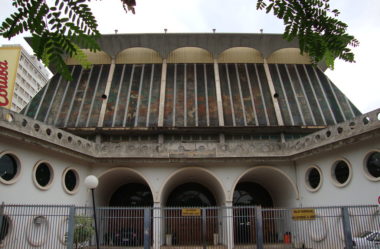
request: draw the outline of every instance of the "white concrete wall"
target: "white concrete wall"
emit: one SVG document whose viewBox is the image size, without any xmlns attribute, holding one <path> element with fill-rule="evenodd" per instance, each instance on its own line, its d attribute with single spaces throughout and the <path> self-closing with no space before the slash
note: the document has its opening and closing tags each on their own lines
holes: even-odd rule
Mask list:
<svg viewBox="0 0 380 249">
<path fill-rule="evenodd" d="M 365 175 L 363 163 L 366 156 L 369 152 L 380 149 L 380 141 L 374 139 L 352 145 L 345 146 L 342 148 L 332 150 L 301 160 L 297 161 L 297 181 L 300 191 L 301 198 L 300 202 L 304 206 L 320 206 L 343 205 L 365 205 L 369 204 L 373 205 L 377 205 L 378 198 L 380 195 L 380 181 L 370 181 Z M 345 159 L 351 164 L 352 174 L 351 180 L 345 187 L 337 187 L 333 182 L 331 175 L 331 168 L 336 161 L 343 158 Z M 322 187 L 316 192 L 309 192 L 305 187 L 305 175 L 307 168 L 311 165 L 316 165 L 322 170 Z"/>
<path fill-rule="evenodd" d="M 26 145 L 20 142 L 4 141 L 0 141 L 0 153 L 8 151 L 17 156 L 21 165 L 21 172 L 15 183 L 9 184 L 0 183 L 0 202 L 4 202 L 6 204 L 49 204 L 72 205 L 90 205 L 89 201 L 90 195 L 88 190 L 84 185 L 84 180 L 87 175 L 90 174 L 90 167 L 86 166 L 85 163 L 74 160 L 68 157 L 47 151 L 35 145 Z M 54 178 L 49 189 L 45 190 L 42 190 L 37 187 L 33 181 L 33 168 L 38 161 L 43 160 L 47 162 L 52 166 L 54 174 Z M 76 169 L 79 176 L 79 188 L 76 194 L 69 194 L 64 191 L 62 179 L 63 171 L 69 167 Z"/>
</svg>

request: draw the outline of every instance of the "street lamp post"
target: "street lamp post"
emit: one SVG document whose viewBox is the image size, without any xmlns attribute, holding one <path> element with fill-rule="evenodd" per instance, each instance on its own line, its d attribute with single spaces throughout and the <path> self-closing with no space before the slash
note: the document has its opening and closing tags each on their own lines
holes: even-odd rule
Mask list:
<svg viewBox="0 0 380 249">
<path fill-rule="evenodd" d="M 85 178 L 85 185 L 91 190 L 92 196 L 93 208 L 93 212 L 95 227 L 96 246 L 98 246 L 95 248 L 99 249 L 99 239 L 97 226 L 96 209 L 95 201 L 94 190 L 98 185 L 98 181 L 99 182 L 97 177 L 92 175 L 90 175 Z"/>
</svg>

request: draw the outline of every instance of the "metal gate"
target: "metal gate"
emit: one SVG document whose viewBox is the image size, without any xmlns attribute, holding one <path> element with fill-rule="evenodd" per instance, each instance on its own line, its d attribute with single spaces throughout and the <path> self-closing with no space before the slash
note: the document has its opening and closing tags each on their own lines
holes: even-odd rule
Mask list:
<svg viewBox="0 0 380 249">
<path fill-rule="evenodd" d="M 99 248 L 104 249 L 118 248 L 189 249 L 211 249 L 282 248 L 349 249 L 354 248 L 355 243 L 366 243 L 363 248 L 378 248 L 380 244 L 380 208 L 376 206 L 353 206 L 349 207 L 332 207 L 290 208 L 290 209 L 251 207 L 163 208 L 116 208 L 104 207 L 96 209 Z M 0 210 L 0 247 L 5 249 L 24 248 L 64 249 L 83 248 L 96 248 L 96 236 L 92 208 L 86 207 L 65 206 L 19 205 L 1 205 Z M 373 233 L 372 237 L 357 238 L 364 232 Z"/>
</svg>

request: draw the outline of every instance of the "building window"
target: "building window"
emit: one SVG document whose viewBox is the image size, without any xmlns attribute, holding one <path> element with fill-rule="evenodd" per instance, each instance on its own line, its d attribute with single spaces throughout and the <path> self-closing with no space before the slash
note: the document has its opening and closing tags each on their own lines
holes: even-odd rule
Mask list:
<svg viewBox="0 0 380 249">
<path fill-rule="evenodd" d="M 321 170 L 317 167 L 316 166 L 312 166 L 308 168 L 305 175 L 305 184 L 307 189 L 312 192 L 315 192 L 319 190 L 322 184 L 322 174 Z"/>
<path fill-rule="evenodd" d="M 73 194 L 77 192 L 78 191 L 79 181 L 79 177 L 78 173 L 75 169 L 71 168 L 67 168 L 63 173 L 63 180 L 62 178 L 63 186 L 64 190 L 69 194 Z"/>
<path fill-rule="evenodd" d="M 4 183 L 5 184 L 10 184 L 14 183 L 17 179 L 20 173 L 20 164 L 18 159 L 14 155 L 9 153 L 4 153 L 6 154 L 0 154 L 0 182 Z"/>
<path fill-rule="evenodd" d="M 36 164 L 33 171 L 33 179 L 35 184 L 38 188 L 42 190 L 46 190 L 49 188 L 50 188 L 53 178 L 54 174 L 51 165 L 45 162 L 40 162 Z"/>
<path fill-rule="evenodd" d="M 333 165 L 331 169 L 331 175 L 334 185 L 341 187 L 346 186 L 349 182 L 351 178 L 351 167 L 348 161 L 344 160 L 337 160 Z"/>
<path fill-rule="evenodd" d="M 373 181 L 380 181 L 380 151 L 375 151 L 370 153 L 365 157 L 364 164 L 364 170 L 366 174 L 364 175 L 368 176 L 366 177 Z"/>
</svg>

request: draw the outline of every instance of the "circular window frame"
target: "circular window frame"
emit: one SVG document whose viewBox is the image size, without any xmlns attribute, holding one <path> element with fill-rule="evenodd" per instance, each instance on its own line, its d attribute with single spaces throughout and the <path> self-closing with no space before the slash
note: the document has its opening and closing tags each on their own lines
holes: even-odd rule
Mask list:
<svg viewBox="0 0 380 249">
<path fill-rule="evenodd" d="M 331 167 L 330 176 L 331 182 L 337 187 L 341 188 L 347 186 L 350 182 L 352 178 L 352 166 L 350 162 L 345 158 L 337 158 L 339 159 L 335 160 Z M 336 178 L 335 171 L 337 164 L 341 161 L 345 162 L 348 167 L 349 171 L 349 174 L 347 179 L 344 183 L 340 183 Z"/>
<path fill-rule="evenodd" d="M 364 156 L 363 164 L 363 168 L 364 174 L 368 180 L 375 182 L 376 182 L 380 181 L 380 177 L 375 177 L 371 175 L 368 171 L 367 167 L 367 163 L 368 159 L 371 154 L 376 152 L 380 153 L 380 149 L 374 149 L 367 153 L 365 157 Z"/>
<path fill-rule="evenodd" d="M 7 185 L 13 184 L 17 182 L 19 180 L 21 173 L 22 170 L 21 163 L 18 157 L 14 152 L 10 151 L 4 151 L 0 153 L 0 158 L 8 154 L 12 156 L 16 162 L 17 166 L 17 172 L 15 176 L 15 177 L 8 181 L 0 177 L 0 182 Z"/>
<path fill-rule="evenodd" d="M 80 179 L 78 171 L 74 168 L 72 167 L 68 167 L 63 171 L 61 180 L 64 191 L 68 194 L 72 195 L 76 194 L 79 190 L 80 183 Z M 71 191 L 68 189 L 67 188 L 65 184 L 65 177 L 68 171 L 70 171 L 71 169 L 74 173 L 76 177 L 76 181 L 77 180 L 75 188 Z"/>
<path fill-rule="evenodd" d="M 13 221 L 11 217 L 7 214 L 3 214 L 3 218 L 7 219 L 9 223 L 7 224 L 9 225 L 7 234 L 4 238 L 4 239 L 0 241 L 0 248 L 3 248 L 4 247 L 9 243 L 11 236 L 10 236 L 13 231 Z"/>
<path fill-rule="evenodd" d="M 49 190 L 52 185 L 54 178 L 54 170 L 50 163 L 48 161 L 42 160 L 40 161 L 39 161 L 34 165 L 32 173 L 32 177 L 34 185 L 39 189 L 44 191 Z M 48 167 L 50 171 L 50 179 L 47 185 L 45 186 L 41 186 L 38 182 L 36 178 L 36 172 L 39 165 L 41 165 L 42 164 L 46 164 Z"/>
<path fill-rule="evenodd" d="M 316 192 L 320 189 L 323 184 L 323 175 L 321 170 L 318 166 L 314 165 L 310 165 L 306 170 L 304 180 L 304 184 L 306 189 L 310 192 Z M 315 188 L 311 187 L 311 186 L 308 179 L 309 178 L 309 174 L 312 169 L 316 169 L 319 172 L 320 176 L 320 181 L 317 187 Z"/>
</svg>

